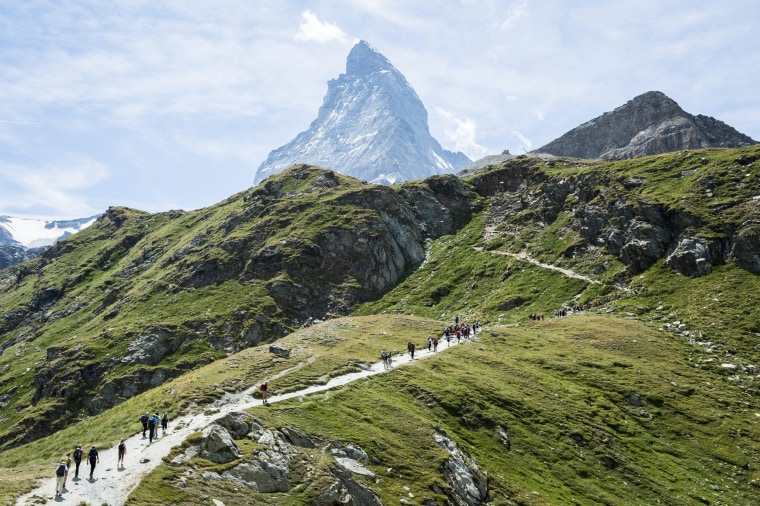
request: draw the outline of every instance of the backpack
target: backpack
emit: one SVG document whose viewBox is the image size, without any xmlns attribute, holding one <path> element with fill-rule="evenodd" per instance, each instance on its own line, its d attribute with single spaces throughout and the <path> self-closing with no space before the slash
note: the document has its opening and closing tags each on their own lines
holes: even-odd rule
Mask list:
<svg viewBox="0 0 760 506">
<path fill-rule="evenodd" d="M 167 421 L 168 423 L 168 414 L 166 413 L 165 412 L 162 416 L 162 421 Z"/>
<path fill-rule="evenodd" d="M 56 470 L 56 475 L 59 477 L 65 476 L 66 466 L 64 463 L 60 463 L 57 469 Z"/>
<path fill-rule="evenodd" d="M 90 450 L 88 455 L 90 460 L 96 460 L 98 455 L 98 454 L 97 450 L 93 448 L 93 449 Z"/>
<path fill-rule="evenodd" d="M 123 442 L 118 445 L 118 449 L 121 453 L 122 452 L 126 449 L 125 442 L 124 444 Z"/>
<path fill-rule="evenodd" d="M 83 450 L 80 448 L 76 448 L 73 455 L 76 461 L 80 461 L 82 457 Z"/>
</svg>

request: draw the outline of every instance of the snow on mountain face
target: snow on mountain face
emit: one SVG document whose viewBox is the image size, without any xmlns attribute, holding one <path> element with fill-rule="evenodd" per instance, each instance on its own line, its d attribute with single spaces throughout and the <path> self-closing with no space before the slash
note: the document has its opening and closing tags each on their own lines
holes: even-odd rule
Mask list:
<svg viewBox="0 0 760 506">
<path fill-rule="evenodd" d="M 19 218 L 7 216 L 0 216 L 0 244 L 20 245 L 29 248 L 49 246 L 62 239 L 94 223 L 98 216 L 69 220 L 48 220 L 28 218 Z"/>
<path fill-rule="evenodd" d="M 427 112 L 417 95 L 401 73 L 382 55 L 364 40 L 353 47 L 347 58 L 346 73 L 328 82 L 328 90 L 317 117 L 306 131 L 287 144 L 271 152 L 268 157 L 259 167 L 255 176 L 255 184 L 297 163 L 316 165 L 367 181 L 384 184 L 390 184 L 411 179 L 420 179 L 438 174 L 455 172 L 471 162 L 462 152 L 454 153 L 446 150 L 430 135 L 427 122 Z"/>
</svg>

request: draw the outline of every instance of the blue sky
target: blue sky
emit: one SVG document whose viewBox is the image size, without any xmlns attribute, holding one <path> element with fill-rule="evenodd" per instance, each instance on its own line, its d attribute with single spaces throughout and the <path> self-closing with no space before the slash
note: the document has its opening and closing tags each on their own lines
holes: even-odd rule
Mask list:
<svg viewBox="0 0 760 506">
<path fill-rule="evenodd" d="M 257 167 L 271 151 L 291 140 L 315 119 L 330 80 L 345 72 L 345 59 L 356 40 L 365 39 L 386 56 L 411 84 L 428 110 L 431 134 L 447 149 L 463 151 L 472 159 L 507 149 L 516 154 L 542 146 L 578 125 L 651 90 L 663 91 L 689 113 L 712 116 L 760 141 L 760 4 L 756 0 L 680 1 L 463 0 L 459 1 L 393 0 L 303 1 L 275 0 L 102 0 L 1 1 L 0 7 L 0 214 L 65 218 L 90 216 L 116 204 L 153 212 L 207 207 L 251 186 Z"/>
</svg>

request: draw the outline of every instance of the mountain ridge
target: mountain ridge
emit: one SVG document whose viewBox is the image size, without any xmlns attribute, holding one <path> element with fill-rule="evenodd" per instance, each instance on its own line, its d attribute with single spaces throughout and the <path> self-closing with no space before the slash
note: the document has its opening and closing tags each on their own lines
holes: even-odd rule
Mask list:
<svg viewBox="0 0 760 506">
<path fill-rule="evenodd" d="M 758 142 L 713 117 L 700 115 L 694 116 L 686 112 L 674 101 L 660 91 L 650 91 L 636 97 L 611 112 L 607 112 L 572 129 L 558 138 L 531 152 L 537 154 L 546 154 L 587 159 L 628 159 L 681 150 L 711 148 L 736 148 L 751 145 Z"/>
<path fill-rule="evenodd" d="M 92 226 L 52 246 L 39 257 L 0 272 L 0 451 L 26 481 L 0 490 L 0 497 L 31 488 L 31 475 L 49 477 L 48 459 L 59 456 L 67 440 L 113 446 L 123 432 L 137 431 L 136 414 L 161 406 L 173 414 L 214 411 L 214 404 L 270 378 L 275 394 L 297 390 L 376 362 L 380 347 L 401 352 L 410 340 L 425 354 L 423 341 L 454 321 L 482 322 L 486 330 L 480 342 L 333 393 L 239 415 L 246 427 L 223 420 L 192 434 L 130 495 L 129 504 L 151 504 L 159 500 L 192 503 L 210 496 L 232 504 L 248 499 L 275 500 L 272 492 L 241 485 L 247 470 L 269 468 L 288 475 L 292 504 L 310 504 L 324 492 L 343 486 L 355 497 L 368 489 L 390 504 L 409 491 L 421 501 L 454 501 L 456 476 L 470 476 L 482 486 L 470 504 L 511 503 L 539 492 L 542 504 L 652 502 L 656 497 L 683 506 L 702 498 L 751 505 L 760 441 L 754 431 L 758 329 L 754 303 L 760 272 L 759 146 L 673 153 L 627 161 L 601 161 L 520 156 L 498 162 L 465 179 L 446 174 L 389 187 L 365 183 L 319 167 L 298 165 L 206 209 L 152 214 L 112 207 Z M 378 481 L 331 471 L 350 447 L 362 449 Z M 238 435 L 224 443 L 236 459 L 219 464 L 207 453 L 221 425 Z M 554 316 L 562 309 L 575 317 Z"/>
</svg>

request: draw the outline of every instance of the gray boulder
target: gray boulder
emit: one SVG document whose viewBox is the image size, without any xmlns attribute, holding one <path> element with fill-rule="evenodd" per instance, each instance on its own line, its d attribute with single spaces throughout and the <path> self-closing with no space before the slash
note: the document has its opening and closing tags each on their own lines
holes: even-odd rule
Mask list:
<svg viewBox="0 0 760 506">
<path fill-rule="evenodd" d="M 236 466 L 222 474 L 222 479 L 235 482 L 243 485 L 255 491 L 263 493 L 282 492 L 287 492 L 291 488 L 289 482 L 289 474 L 287 462 L 275 463 L 267 461 L 257 460 L 256 461 L 243 463 Z"/>
<path fill-rule="evenodd" d="M 253 418 L 249 413 L 237 411 L 239 412 L 231 412 L 216 420 L 215 423 L 225 428 L 229 433 L 233 439 L 242 439 L 251 431 L 252 427 Z"/>
<path fill-rule="evenodd" d="M 671 268 L 688 277 L 696 277 L 708 274 L 712 271 L 712 260 L 710 256 L 709 248 L 706 240 L 701 238 L 687 237 L 683 237 L 679 242 L 675 249 L 666 259 L 666 264 Z"/>
<path fill-rule="evenodd" d="M 199 455 L 203 458 L 218 463 L 226 463 L 237 459 L 241 457 L 242 453 L 228 431 L 224 428 L 218 425 L 211 425 L 205 432 L 201 442 Z"/>
</svg>

